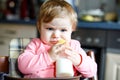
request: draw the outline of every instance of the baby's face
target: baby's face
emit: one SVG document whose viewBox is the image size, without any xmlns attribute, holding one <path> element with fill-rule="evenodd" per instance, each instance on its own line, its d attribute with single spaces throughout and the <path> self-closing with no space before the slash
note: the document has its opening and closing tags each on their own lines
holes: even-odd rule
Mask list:
<svg viewBox="0 0 120 80">
<path fill-rule="evenodd" d="M 69 18 L 67 17 L 63 17 L 65 18 L 55 18 L 49 23 L 43 23 L 41 27 L 41 33 L 40 31 L 41 39 L 45 44 L 52 45 L 56 44 L 58 41 L 58 40 L 63 39 L 67 42 L 69 42 L 71 39 L 72 28 L 72 24 Z"/>
</svg>

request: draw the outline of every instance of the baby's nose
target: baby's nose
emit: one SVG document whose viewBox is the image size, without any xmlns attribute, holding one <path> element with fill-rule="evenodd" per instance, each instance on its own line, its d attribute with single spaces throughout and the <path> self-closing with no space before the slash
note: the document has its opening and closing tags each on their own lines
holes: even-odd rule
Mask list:
<svg viewBox="0 0 120 80">
<path fill-rule="evenodd" d="M 52 35 L 53 38 L 59 38 L 60 37 L 60 33 L 57 31 L 55 31 Z"/>
</svg>

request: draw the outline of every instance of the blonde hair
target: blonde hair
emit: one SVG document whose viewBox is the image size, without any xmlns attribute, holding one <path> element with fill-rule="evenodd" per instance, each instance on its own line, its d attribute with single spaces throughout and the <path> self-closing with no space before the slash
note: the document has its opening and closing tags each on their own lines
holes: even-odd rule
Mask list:
<svg viewBox="0 0 120 80">
<path fill-rule="evenodd" d="M 38 15 L 37 26 L 39 31 L 39 33 L 41 28 L 42 22 L 46 23 L 50 22 L 55 18 L 62 17 L 66 17 L 67 15 L 70 19 L 72 24 L 72 28 L 74 32 L 76 30 L 77 22 L 77 15 L 75 11 L 74 10 L 71 5 L 64 0 L 48 0 L 42 4 L 39 11 L 39 17 Z"/>
</svg>

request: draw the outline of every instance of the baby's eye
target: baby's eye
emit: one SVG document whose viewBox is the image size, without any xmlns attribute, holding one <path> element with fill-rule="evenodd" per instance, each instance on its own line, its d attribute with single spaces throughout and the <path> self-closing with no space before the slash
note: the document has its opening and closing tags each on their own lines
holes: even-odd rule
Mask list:
<svg viewBox="0 0 120 80">
<path fill-rule="evenodd" d="M 62 32 L 68 31 L 65 29 L 61 29 Z"/>
<path fill-rule="evenodd" d="M 48 30 L 54 30 L 54 28 L 45 28 Z"/>
</svg>

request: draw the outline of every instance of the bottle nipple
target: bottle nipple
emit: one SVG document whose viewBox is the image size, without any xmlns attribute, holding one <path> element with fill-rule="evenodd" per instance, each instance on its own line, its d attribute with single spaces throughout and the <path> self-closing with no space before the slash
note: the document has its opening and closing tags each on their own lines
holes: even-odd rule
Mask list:
<svg viewBox="0 0 120 80">
<path fill-rule="evenodd" d="M 66 41 L 64 39 L 60 39 L 58 42 L 58 44 L 64 44 Z"/>
</svg>

